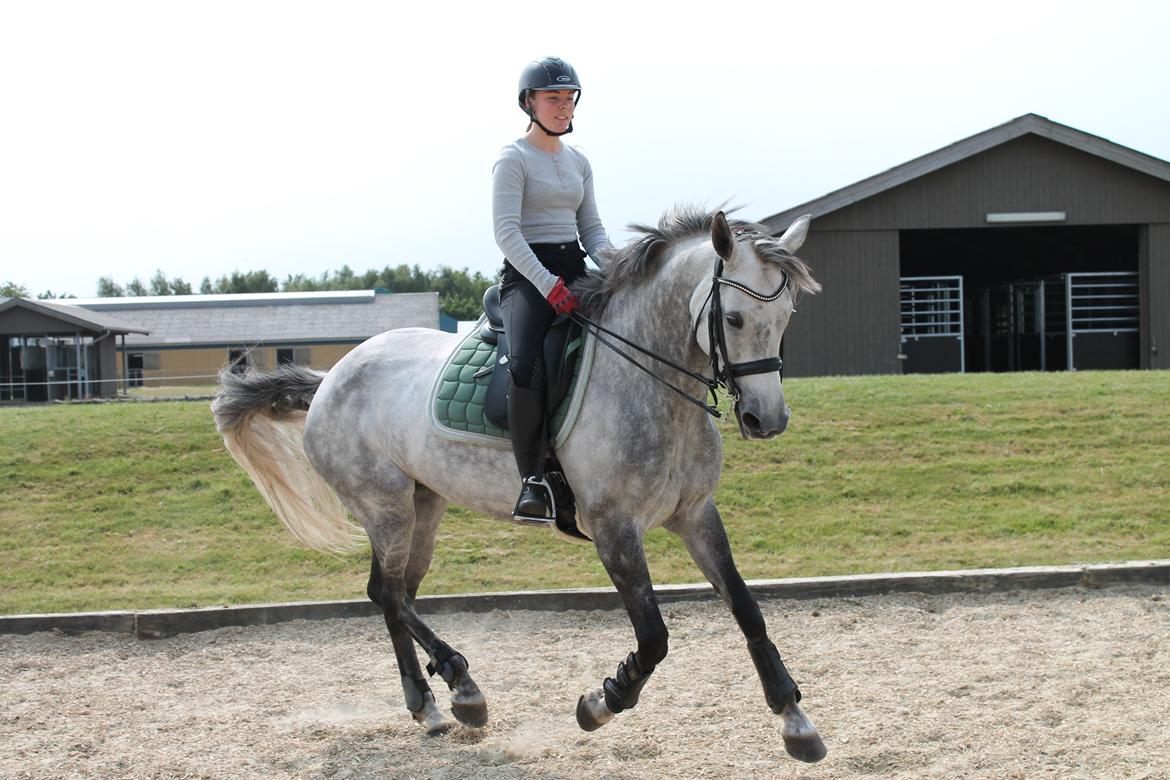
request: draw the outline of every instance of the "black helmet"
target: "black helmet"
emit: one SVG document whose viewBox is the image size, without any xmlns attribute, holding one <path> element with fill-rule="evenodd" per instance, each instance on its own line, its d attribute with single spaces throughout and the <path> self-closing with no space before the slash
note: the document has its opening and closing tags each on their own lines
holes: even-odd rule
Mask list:
<svg viewBox="0 0 1170 780">
<path fill-rule="evenodd" d="M 534 91 L 577 90 L 579 100 L 581 89 L 580 82 L 574 68 L 565 60 L 553 57 L 546 57 L 526 65 L 519 79 L 518 100 L 521 109 L 529 113 L 526 103 L 527 92 Z"/>
</svg>

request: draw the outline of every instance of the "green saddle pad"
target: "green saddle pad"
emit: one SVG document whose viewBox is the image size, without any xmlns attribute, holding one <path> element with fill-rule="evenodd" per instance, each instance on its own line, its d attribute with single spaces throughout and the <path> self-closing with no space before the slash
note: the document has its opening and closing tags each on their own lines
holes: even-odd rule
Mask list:
<svg viewBox="0 0 1170 780">
<path fill-rule="evenodd" d="M 488 372 L 476 379 L 476 373 L 496 363 L 497 347 L 481 340 L 478 325 L 458 345 L 445 362 L 435 383 L 429 408 L 433 425 L 445 438 L 483 443 L 494 443 L 498 446 L 510 447 L 510 433 L 493 425 L 485 416 L 485 403 L 491 376 Z M 550 421 L 554 449 L 565 440 L 575 420 L 592 361 L 593 349 L 592 338 L 582 333 L 567 343 L 565 359 L 572 378 L 569 388 Z M 494 370 L 507 370 L 500 366 Z"/>
</svg>

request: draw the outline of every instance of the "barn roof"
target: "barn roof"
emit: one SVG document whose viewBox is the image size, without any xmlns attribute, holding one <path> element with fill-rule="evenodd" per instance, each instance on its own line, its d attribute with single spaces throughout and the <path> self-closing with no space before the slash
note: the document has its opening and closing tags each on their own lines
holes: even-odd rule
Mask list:
<svg viewBox="0 0 1170 780">
<path fill-rule="evenodd" d="M 0 314 L 18 309 L 39 314 L 62 324 L 60 329 L 49 331 L 47 335 L 73 334 L 80 331 L 88 335 L 99 335 L 107 333 L 116 335 L 133 334 L 148 334 L 149 330 L 142 328 L 136 321 L 134 325 L 125 320 L 102 313 L 81 309 L 58 301 L 34 300 L 18 298 L 0 298 Z M 42 335 L 46 331 L 40 330 L 35 332 Z"/>
<path fill-rule="evenodd" d="M 1030 112 L 1003 124 L 969 137 L 833 192 L 765 218 L 761 222 L 772 232 L 781 232 L 799 215 L 810 214 L 816 218 L 866 199 L 967 158 L 1025 135 L 1032 134 L 1060 143 L 1170 183 L 1170 163 Z"/>
<path fill-rule="evenodd" d="M 70 304 L 90 316 L 98 313 L 117 312 L 149 328 L 149 335 L 127 337 L 127 346 L 146 347 L 181 347 L 294 343 L 343 343 L 360 341 L 387 330 L 411 326 L 437 328 L 439 323 L 438 292 L 392 294 L 370 290 L 320 293 L 276 293 L 225 295 L 198 295 L 79 299 L 69 299 Z"/>
</svg>

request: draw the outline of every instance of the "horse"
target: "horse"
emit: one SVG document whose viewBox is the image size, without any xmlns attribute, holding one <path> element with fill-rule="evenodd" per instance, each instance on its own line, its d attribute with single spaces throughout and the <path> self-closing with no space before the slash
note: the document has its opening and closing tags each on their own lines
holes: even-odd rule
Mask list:
<svg viewBox="0 0 1170 780">
<path fill-rule="evenodd" d="M 800 707 L 801 694 L 768 634 L 760 608 L 736 568 L 714 496 L 722 467 L 722 439 L 713 419 L 694 408 L 708 364 L 731 393 L 740 434 L 748 440 L 768 439 L 784 431 L 789 420 L 780 371 L 781 340 L 800 295 L 821 290 L 807 266 L 793 254 L 805 240 L 810 217 L 800 217 L 778 238 L 754 224 L 695 207 L 678 206 L 664 213 L 657 226 L 631 225 L 641 234 L 575 285 L 584 314 L 596 317 L 596 328 L 628 337 L 659 361 L 686 371 L 675 384 L 629 368 L 619 351 L 598 348 L 574 426 L 555 454 L 575 493 L 578 527 L 590 538 L 630 617 L 637 646 L 598 687 L 579 696 L 575 715 L 580 728 L 591 732 L 637 704 L 641 691 L 668 652 L 668 633 L 652 586 L 642 542 L 646 531 L 660 526 L 679 536 L 744 633 L 769 709 L 783 718 L 782 735 L 788 754 L 807 763 L 821 760 L 827 751 L 816 728 Z M 456 724 L 438 707 L 413 644 L 426 652 L 428 675 L 438 674 L 450 690 L 450 712 L 458 723 L 479 728 L 488 722 L 486 699 L 468 672 L 467 658 L 437 636 L 414 609 L 414 600 L 432 559 L 439 524 L 448 501 L 488 515 L 510 520 L 518 475 L 510 451 L 441 438 L 428 421 L 427 407 L 437 373 L 461 337 L 429 329 L 409 328 L 386 332 L 358 345 L 325 374 L 291 365 L 266 373 L 222 373 L 213 412 L 226 446 L 292 534 L 313 549 L 336 551 L 368 538 L 373 553 L 366 595 L 382 609 L 398 665 L 407 709 L 428 734 L 442 734 Z"/>
</svg>

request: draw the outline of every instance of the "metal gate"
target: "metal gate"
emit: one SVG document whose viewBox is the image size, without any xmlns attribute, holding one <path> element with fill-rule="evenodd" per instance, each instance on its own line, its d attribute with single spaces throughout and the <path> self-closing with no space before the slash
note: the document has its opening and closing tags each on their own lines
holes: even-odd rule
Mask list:
<svg viewBox="0 0 1170 780">
<path fill-rule="evenodd" d="M 920 276 L 900 278 L 900 342 L 904 373 L 965 372 L 963 302 L 963 280 L 961 276 Z"/>
<path fill-rule="evenodd" d="M 1068 370 L 1109 369 L 1127 369 L 1140 367 L 1139 336 L 1139 281 L 1137 272 L 1099 272 L 1095 273 L 1069 273 L 1065 275 L 1066 320 L 1065 324 L 1067 364 Z"/>
</svg>

